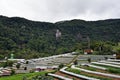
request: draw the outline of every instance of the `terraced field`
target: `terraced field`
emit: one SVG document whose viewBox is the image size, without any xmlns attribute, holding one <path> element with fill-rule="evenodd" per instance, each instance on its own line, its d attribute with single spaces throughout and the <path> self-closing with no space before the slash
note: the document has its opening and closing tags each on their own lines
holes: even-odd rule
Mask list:
<svg viewBox="0 0 120 80">
<path fill-rule="evenodd" d="M 55 73 L 55 74 L 63 76 L 71 79 L 78 80 L 83 80 L 79 78 L 68 74 L 66 74 L 62 72 L 59 71 Z"/>
<path fill-rule="evenodd" d="M 64 70 L 63 72 L 59 71 L 54 74 L 60 75 L 66 77 L 72 78 L 77 77 L 73 80 L 89 79 L 94 80 L 120 80 L 120 75 L 119 73 L 120 69 L 119 67 L 115 67 L 117 66 L 118 66 L 120 65 L 119 62 L 114 61 L 110 62 L 111 61 L 104 61 L 106 60 L 105 57 L 108 57 L 108 59 L 113 58 L 115 58 L 111 55 L 105 55 L 107 56 L 101 55 L 80 55 L 76 58 L 78 62 L 78 65 L 76 65 L 77 68 L 81 68 L 79 69 L 73 68 L 72 66 L 75 66 L 73 65 L 72 64 L 71 68 L 70 67 L 65 69 Z M 93 63 L 89 63 L 88 60 L 89 57 L 91 60 L 91 62 L 95 62 L 100 63 L 111 64 L 109 65 L 102 65 Z M 114 67 L 110 65 L 116 65 L 116 66 Z M 104 60 L 103 62 L 100 60 Z"/>
</svg>

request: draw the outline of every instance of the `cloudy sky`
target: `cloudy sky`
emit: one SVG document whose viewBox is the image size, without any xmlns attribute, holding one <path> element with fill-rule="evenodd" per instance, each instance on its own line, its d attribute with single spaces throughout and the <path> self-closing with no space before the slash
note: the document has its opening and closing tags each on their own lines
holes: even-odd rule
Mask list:
<svg viewBox="0 0 120 80">
<path fill-rule="evenodd" d="M 120 0 L 0 0 L 0 15 L 2 15 L 12 17 L 14 16 L 23 17 L 31 20 L 40 21 L 54 22 L 64 20 L 78 19 L 89 20 L 97 20 L 113 18 L 120 18 Z"/>
</svg>

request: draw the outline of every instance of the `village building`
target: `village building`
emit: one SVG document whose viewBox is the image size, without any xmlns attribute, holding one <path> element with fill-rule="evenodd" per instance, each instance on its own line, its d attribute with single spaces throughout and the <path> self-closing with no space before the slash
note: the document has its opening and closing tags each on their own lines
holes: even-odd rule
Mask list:
<svg viewBox="0 0 120 80">
<path fill-rule="evenodd" d="M 84 52 L 84 54 L 92 54 L 93 52 L 93 50 L 91 49 L 85 49 Z"/>
</svg>

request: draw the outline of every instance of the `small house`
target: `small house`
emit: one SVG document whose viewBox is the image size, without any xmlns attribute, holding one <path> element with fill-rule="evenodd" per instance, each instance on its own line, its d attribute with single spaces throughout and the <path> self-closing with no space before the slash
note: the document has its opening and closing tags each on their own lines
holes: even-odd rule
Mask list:
<svg viewBox="0 0 120 80">
<path fill-rule="evenodd" d="M 92 54 L 93 52 L 93 50 L 91 49 L 85 49 L 84 52 L 84 54 Z"/>
</svg>

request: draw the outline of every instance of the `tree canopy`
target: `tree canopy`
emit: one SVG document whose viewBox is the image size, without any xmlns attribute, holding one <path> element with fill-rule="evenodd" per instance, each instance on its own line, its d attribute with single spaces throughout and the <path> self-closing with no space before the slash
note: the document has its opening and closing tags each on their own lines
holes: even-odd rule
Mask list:
<svg viewBox="0 0 120 80">
<path fill-rule="evenodd" d="M 91 21 L 77 20 L 63 21 L 54 23 L 44 22 L 31 21 L 23 18 L 16 17 L 8 18 L 10 17 L 0 16 L 0 57 L 3 58 L 6 56 L 11 56 L 9 55 L 13 52 L 14 53 L 16 58 L 34 58 L 48 56 L 56 54 L 60 54 L 77 50 L 81 50 L 87 48 L 88 48 L 88 36 L 90 40 L 90 47 L 95 50 L 97 51 L 101 51 L 99 50 L 106 52 L 111 51 L 112 46 L 115 46 L 118 41 L 119 43 L 120 37 L 120 19 L 113 19 L 97 21 Z M 56 30 L 59 30 L 61 34 L 61 37 L 58 39 L 56 39 Z"/>
</svg>

